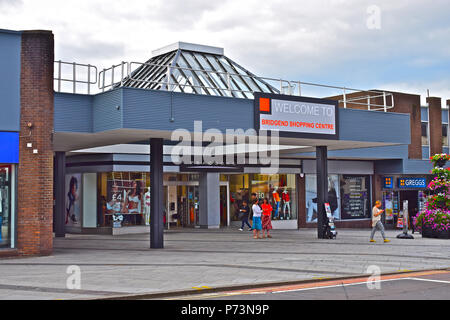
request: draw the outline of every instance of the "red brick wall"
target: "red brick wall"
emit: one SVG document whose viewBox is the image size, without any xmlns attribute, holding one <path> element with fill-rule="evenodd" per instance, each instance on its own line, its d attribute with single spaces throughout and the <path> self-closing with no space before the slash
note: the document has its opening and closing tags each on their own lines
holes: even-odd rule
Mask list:
<svg viewBox="0 0 450 320">
<path fill-rule="evenodd" d="M 21 124 L 19 154 L 18 187 L 17 247 L 20 255 L 43 255 L 52 253 L 53 241 L 53 160 L 52 141 L 54 101 L 53 84 L 54 41 L 53 34 L 48 31 L 24 31 L 22 35 L 21 66 Z M 30 131 L 27 125 L 30 121 L 34 125 Z M 33 148 L 27 148 L 27 142 L 33 143 Z M 38 149 L 38 154 L 33 154 L 33 149 Z"/>
<path fill-rule="evenodd" d="M 429 106 L 429 127 L 430 155 L 441 154 L 443 149 L 442 146 L 442 115 L 441 98 L 433 97 L 428 97 L 427 102 Z"/>
<path fill-rule="evenodd" d="M 400 93 L 394 93 L 394 100 L 395 106 L 393 109 L 389 109 L 389 112 L 406 113 L 410 114 L 410 126 L 411 142 L 408 148 L 408 154 L 410 159 L 422 159 L 422 152 L 421 129 L 421 108 L 420 95 L 416 95 Z M 403 130 L 400 127 L 399 130 Z"/>
</svg>

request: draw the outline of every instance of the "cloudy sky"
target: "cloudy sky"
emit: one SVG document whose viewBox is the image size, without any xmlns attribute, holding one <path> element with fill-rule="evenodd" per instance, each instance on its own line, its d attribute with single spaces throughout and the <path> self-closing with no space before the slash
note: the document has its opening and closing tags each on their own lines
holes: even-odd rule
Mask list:
<svg viewBox="0 0 450 320">
<path fill-rule="evenodd" d="M 90 63 L 102 68 L 124 61 L 146 61 L 153 50 L 178 41 L 190 42 L 223 47 L 227 56 L 258 75 L 365 89 L 375 88 L 421 94 L 424 98 L 428 88 L 431 95 L 450 100 L 450 1 L 446 0 L 310 0 L 183 0 L 63 0 L 0 0 L 0 28 L 16 30 L 39 29 L 52 30 L 55 36 L 55 58 L 59 60 Z"/>
</svg>

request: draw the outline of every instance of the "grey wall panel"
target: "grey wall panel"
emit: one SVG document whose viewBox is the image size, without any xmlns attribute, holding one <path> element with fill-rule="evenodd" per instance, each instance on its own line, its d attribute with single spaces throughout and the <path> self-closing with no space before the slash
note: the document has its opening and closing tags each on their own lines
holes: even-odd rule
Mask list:
<svg viewBox="0 0 450 320">
<path fill-rule="evenodd" d="M 403 160 L 381 160 L 375 162 L 375 173 L 378 174 L 401 174 L 403 171 Z"/>
<path fill-rule="evenodd" d="M 328 174 L 366 174 L 370 175 L 374 173 L 374 163 L 371 161 L 350 161 L 328 160 Z M 316 160 L 303 160 L 303 173 L 308 174 L 316 174 Z"/>
<path fill-rule="evenodd" d="M 422 159 L 429 159 L 430 155 L 430 148 L 425 146 L 422 146 Z"/>
<path fill-rule="evenodd" d="M 403 173 L 406 174 L 430 174 L 430 172 L 433 168 L 433 167 L 432 163 L 428 160 L 411 160 L 409 159 L 404 161 L 404 169 Z"/>
<path fill-rule="evenodd" d="M 362 148 L 339 150 L 328 150 L 328 157 L 331 158 L 335 157 L 338 158 L 356 158 L 372 160 L 381 159 L 402 159 L 408 156 L 408 145 L 400 145 L 396 146 L 386 146 L 380 147 Z M 315 157 L 317 155 L 313 152 L 306 153 L 300 153 L 294 154 L 297 156 L 311 157 Z"/>
<path fill-rule="evenodd" d="M 68 94 L 64 93 L 55 93 L 54 98 L 54 127 L 56 132 L 93 132 L 93 119 L 92 114 L 93 100 L 93 96 Z"/>
<path fill-rule="evenodd" d="M 340 116 L 339 120 L 340 128 L 340 140 L 368 141 L 375 142 L 395 142 L 403 144 L 410 144 L 410 119 L 409 114 L 402 114 L 389 112 L 387 113 L 383 112 L 348 109 L 339 108 Z"/>
<path fill-rule="evenodd" d="M 194 120 L 203 120 L 203 130 L 213 128 L 217 128 L 223 132 L 227 129 L 235 129 L 240 128 L 244 129 L 253 128 L 253 100 L 237 99 L 178 93 L 173 93 L 162 91 L 144 90 L 125 88 L 123 93 L 124 95 L 124 128 L 165 130 L 186 129 L 192 131 L 194 128 Z M 170 121 L 173 116 L 174 122 Z"/>
<path fill-rule="evenodd" d="M 0 30 L 0 115 L 0 131 L 20 131 L 20 82 L 21 60 L 21 34 L 22 33 L 4 30 Z"/>
<path fill-rule="evenodd" d="M 123 127 L 122 116 L 123 109 L 122 102 L 122 89 L 116 89 L 111 91 L 110 91 L 94 96 L 93 103 L 93 132 L 107 131 L 108 130 L 119 129 Z"/>
</svg>

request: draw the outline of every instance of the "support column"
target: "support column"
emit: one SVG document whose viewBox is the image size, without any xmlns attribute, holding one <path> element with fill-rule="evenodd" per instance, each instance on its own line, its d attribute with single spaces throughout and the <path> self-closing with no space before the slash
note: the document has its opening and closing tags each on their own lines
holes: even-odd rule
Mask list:
<svg viewBox="0 0 450 320">
<path fill-rule="evenodd" d="M 199 219 L 200 227 L 208 229 L 220 227 L 220 184 L 219 173 L 211 172 L 206 173 L 200 173 L 199 190 L 199 206 L 200 204 Z"/>
<path fill-rule="evenodd" d="M 164 209 L 163 202 L 164 197 L 163 190 L 163 139 L 157 138 L 152 138 L 150 141 L 150 189 L 151 193 L 150 200 L 150 247 L 155 249 L 164 247 L 163 238 L 164 227 L 163 222 Z"/>
<path fill-rule="evenodd" d="M 318 238 L 323 240 L 324 236 L 326 219 L 326 213 L 324 205 L 328 200 L 328 178 L 327 155 L 327 146 L 317 146 L 316 149 L 316 163 L 317 185 L 317 212 L 318 220 L 317 224 L 318 232 Z"/>
<path fill-rule="evenodd" d="M 441 98 L 435 97 L 427 97 L 427 100 L 429 112 L 429 116 L 428 120 L 429 126 L 429 134 L 430 154 L 431 156 L 442 153 L 443 149 L 442 142 L 442 117 Z"/>
<path fill-rule="evenodd" d="M 55 210 L 54 219 L 55 237 L 65 237 L 65 180 L 65 175 L 66 157 L 65 152 L 55 152 L 55 167 L 54 171 L 55 177 Z"/>
</svg>

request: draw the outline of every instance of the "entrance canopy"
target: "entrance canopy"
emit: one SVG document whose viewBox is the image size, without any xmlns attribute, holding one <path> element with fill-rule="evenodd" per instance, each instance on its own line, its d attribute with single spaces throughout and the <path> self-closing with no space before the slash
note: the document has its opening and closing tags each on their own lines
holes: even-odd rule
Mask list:
<svg viewBox="0 0 450 320">
<path fill-rule="evenodd" d="M 192 142 L 198 140 L 199 136 L 195 132 L 207 133 L 209 129 L 222 133 L 226 139 L 228 130 L 232 130 L 236 134 L 248 132 L 247 130 L 255 130 L 255 111 L 254 100 L 223 97 L 131 88 L 119 88 L 92 96 L 60 93 L 55 93 L 54 134 L 54 151 L 68 151 L 110 145 L 147 141 L 151 138 L 162 138 L 168 141 L 173 140 L 174 131 L 190 132 Z M 316 146 L 327 146 L 329 150 L 336 150 L 410 144 L 409 115 L 401 114 L 339 108 L 339 116 L 336 124 L 339 128 L 338 136 L 334 139 L 322 138 L 318 136 L 313 137 L 279 136 L 279 144 L 301 148 L 303 152 L 312 152 Z"/>
</svg>

